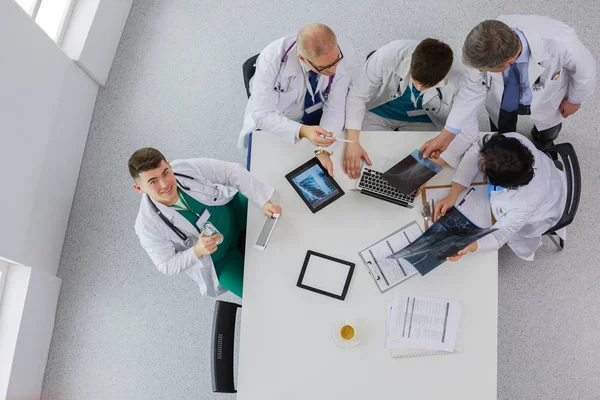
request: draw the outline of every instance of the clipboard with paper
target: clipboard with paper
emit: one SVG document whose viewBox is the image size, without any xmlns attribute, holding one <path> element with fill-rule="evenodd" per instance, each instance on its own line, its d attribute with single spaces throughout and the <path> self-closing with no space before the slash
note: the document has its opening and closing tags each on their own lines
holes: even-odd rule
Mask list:
<svg viewBox="0 0 600 400">
<path fill-rule="evenodd" d="M 359 256 L 381 292 L 383 292 L 417 274 L 417 270 L 408 262 L 404 260 L 390 259 L 389 256 L 402 249 L 417 239 L 422 235 L 422 231 L 417 222 L 414 221 L 401 228 L 359 252 Z"/>
<path fill-rule="evenodd" d="M 475 224 L 481 228 L 490 228 L 496 222 L 493 216 L 489 197 L 487 191 L 487 184 L 484 182 L 475 182 L 460 195 L 457 200 L 455 206 L 459 211 Z M 452 185 L 439 185 L 437 186 L 426 186 L 422 193 L 422 201 L 424 206 L 433 200 L 436 205 L 449 194 Z M 428 229 L 430 225 L 426 219 L 424 222 L 425 229 Z M 469 197 L 462 203 L 467 195 Z"/>
</svg>

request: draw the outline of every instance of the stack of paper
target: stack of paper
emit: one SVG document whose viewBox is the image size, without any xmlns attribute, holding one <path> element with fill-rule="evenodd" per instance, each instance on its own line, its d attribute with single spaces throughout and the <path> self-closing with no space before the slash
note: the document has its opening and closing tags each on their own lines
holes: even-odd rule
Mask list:
<svg viewBox="0 0 600 400">
<path fill-rule="evenodd" d="M 422 297 L 406 296 L 395 294 L 392 302 L 388 307 L 388 326 L 386 338 L 386 348 L 390 349 L 393 358 L 398 358 L 454 353 L 460 315 L 460 307 L 454 302 Z"/>
</svg>

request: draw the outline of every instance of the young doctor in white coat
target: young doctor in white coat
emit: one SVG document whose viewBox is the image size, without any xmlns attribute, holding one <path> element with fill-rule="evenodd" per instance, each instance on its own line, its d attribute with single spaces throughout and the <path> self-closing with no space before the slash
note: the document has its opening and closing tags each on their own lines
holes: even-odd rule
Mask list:
<svg viewBox="0 0 600 400">
<path fill-rule="evenodd" d="M 360 130 L 375 131 L 405 130 L 438 131 L 444 127 L 465 70 L 461 63 L 454 63 L 453 50 L 446 44 L 436 39 L 428 38 L 420 42 L 412 40 L 397 40 L 389 43 L 375 51 L 355 73 L 350 86 L 346 108 L 346 122 L 347 138 L 353 142 L 346 145 L 344 164 L 344 170 L 353 180 L 360 175 L 361 159 L 371 164 L 367 153 L 359 143 Z M 477 120 L 475 114 L 471 123 L 473 130 L 477 131 Z"/>
<path fill-rule="evenodd" d="M 530 140 L 516 132 L 503 134 L 482 134 L 465 131 L 458 136 L 436 162 L 442 165 L 446 163 L 456 169 L 451 190 L 448 196 L 437 204 L 434 216 L 434 221 L 456 203 L 458 197 L 473 181 L 482 172 L 488 183 L 488 193 L 493 214 L 497 222 L 492 226 L 497 230 L 468 246 L 449 260 L 455 261 L 470 252 L 496 250 L 506 244 L 521 258 L 532 262 L 536 251 L 542 244 L 541 236 L 558 222 L 562 216 L 566 205 L 567 195 L 567 183 L 565 174 L 557 168 L 550 157 L 536 148 Z M 567 229 L 563 228 L 556 232 L 564 238 Z"/>
<path fill-rule="evenodd" d="M 560 131 L 563 119 L 577 112 L 583 102 L 593 93 L 596 82 L 596 63 L 592 55 L 579 39 L 574 29 L 561 22 L 545 16 L 523 15 L 506 15 L 494 20 L 483 21 L 470 32 L 463 46 L 463 64 L 474 69 L 468 73 L 458 94 L 444 130 L 435 138 L 427 142 L 421 149 L 427 157 L 432 153 L 434 159 L 465 126 L 467 121 L 485 101 L 493 131 L 515 132 L 518 115 L 531 115 L 535 127 L 531 132 L 538 149 L 550 146 Z"/>
<path fill-rule="evenodd" d="M 256 203 L 268 217 L 281 213 L 281 207 L 270 202 L 275 190 L 254 177 L 238 164 L 206 158 L 176 160 L 169 163 L 158 150 L 151 148 L 141 148 L 132 155 L 128 163 L 130 173 L 134 181 L 134 188 L 143 195 L 135 225 L 135 230 L 142 246 L 147 252 L 159 271 L 167 275 L 172 275 L 184 272 L 198 284 L 201 294 L 214 297 L 228 290 L 242 298 L 246 219 L 248 198 Z M 208 234 L 203 227 L 208 222 L 219 230 L 221 234 Z"/>
<path fill-rule="evenodd" d="M 344 126 L 346 97 L 351 78 L 354 51 L 348 44 L 338 39 L 330 28 L 321 24 L 312 24 L 301 29 L 297 35 L 292 35 L 281 38 L 270 44 L 260 53 L 256 63 L 256 72 L 250 83 L 251 96 L 247 105 L 242 129 L 239 136 L 238 147 L 251 149 L 251 133 L 258 129 L 271 133 L 290 143 L 296 143 L 303 138 L 308 139 L 315 147 L 315 155 L 333 176 L 333 167 L 330 157 L 336 137 L 340 135 Z"/>
</svg>

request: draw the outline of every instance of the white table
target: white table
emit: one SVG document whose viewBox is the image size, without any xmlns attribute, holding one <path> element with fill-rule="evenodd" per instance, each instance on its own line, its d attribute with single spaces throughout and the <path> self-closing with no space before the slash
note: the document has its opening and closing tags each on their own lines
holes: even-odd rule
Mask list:
<svg viewBox="0 0 600 400">
<path fill-rule="evenodd" d="M 277 189 L 284 212 L 264 253 L 253 248 L 264 219 L 257 207 L 250 207 L 248 218 L 248 237 L 245 269 L 237 398 L 241 400 L 378 399 L 471 399 L 484 400 L 496 398 L 497 374 L 497 253 L 471 254 L 455 263 L 446 263 L 424 277 L 418 275 L 381 294 L 359 258 L 357 252 L 415 219 L 423 227 L 419 197 L 412 210 L 349 191 L 354 184 L 342 171 L 343 146 L 340 142 L 334 154 L 335 178 L 346 192 L 342 198 L 313 215 L 283 176 L 312 157 L 312 148 L 308 142 L 289 146 L 266 132 L 255 132 L 253 138 L 252 173 Z M 456 354 L 393 360 L 384 345 L 386 327 L 386 307 L 394 293 L 425 296 L 457 301 L 462 309 Z M 356 263 L 356 267 L 346 299 L 342 301 L 299 288 L 295 285 L 308 249 Z M 361 142 L 372 158 L 375 154 L 399 160 L 437 133 L 413 132 L 361 132 Z M 356 348 L 343 350 L 337 347 L 332 340 L 333 324 L 346 319 L 355 320 L 362 333 L 362 341 Z M 432 184 L 450 183 L 452 170 L 445 169 L 432 180 Z"/>
</svg>

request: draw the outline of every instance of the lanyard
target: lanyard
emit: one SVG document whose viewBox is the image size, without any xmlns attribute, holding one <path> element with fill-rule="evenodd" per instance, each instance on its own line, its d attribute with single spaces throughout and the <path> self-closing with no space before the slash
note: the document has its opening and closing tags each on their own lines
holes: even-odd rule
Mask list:
<svg viewBox="0 0 600 400">
<path fill-rule="evenodd" d="M 178 194 L 179 198 L 184 205 L 187 209 L 187 210 L 195 215 L 199 218 L 200 218 L 200 215 L 191 208 L 185 198 L 182 196 L 181 191 L 178 190 Z"/>
<path fill-rule="evenodd" d="M 410 79 L 409 82 L 409 86 L 411 98 L 411 100 L 416 110 L 419 107 L 417 106 L 419 98 L 422 96 L 423 96 L 424 92 L 420 92 L 419 96 L 415 98 L 414 92 L 413 90 L 412 79 Z"/>
<path fill-rule="evenodd" d="M 313 93 L 312 88 L 309 81 L 308 76 L 310 70 L 308 67 L 301 63 L 301 67 L 303 71 L 304 78 L 307 89 L 312 99 L 312 103 L 315 104 L 315 95 L 320 92 Z M 330 93 L 333 80 L 334 80 L 335 74 L 328 77 L 328 84 L 325 90 L 322 94 L 323 101 L 326 101 Z M 317 73 L 319 76 L 319 83 L 321 74 Z M 318 88 L 318 82 L 317 86 Z"/>
</svg>

